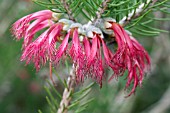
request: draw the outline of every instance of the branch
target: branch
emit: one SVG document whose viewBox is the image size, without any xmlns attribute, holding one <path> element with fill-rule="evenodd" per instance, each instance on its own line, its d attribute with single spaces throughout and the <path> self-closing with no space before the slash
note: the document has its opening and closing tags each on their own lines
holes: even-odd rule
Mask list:
<svg viewBox="0 0 170 113">
<path fill-rule="evenodd" d="M 102 15 L 106 9 L 108 5 L 106 4 L 111 0 L 104 0 L 106 1 L 102 2 L 102 7 L 101 9 L 100 7 L 98 12 L 96 12 L 97 18 L 93 20 L 92 24 L 93 23 L 96 23 L 97 20 L 101 18 Z"/>
<path fill-rule="evenodd" d="M 119 24 L 123 25 L 121 26 L 126 26 L 130 21 L 142 15 L 142 13 L 146 11 L 146 10 L 152 8 L 150 7 L 154 6 L 155 3 L 159 1 L 156 0 L 147 0 L 147 2 L 146 3 L 142 3 L 142 4 L 138 6 L 139 7 L 135 9 L 137 10 L 133 10 L 130 14 L 129 12 L 128 16 L 123 17 L 122 20 L 119 21 Z M 149 5 L 150 3 L 150 6 L 146 9 L 145 10 L 145 6 Z"/>
<path fill-rule="evenodd" d="M 74 91 L 75 81 L 75 68 L 73 64 L 73 67 L 71 71 L 70 70 L 70 75 L 67 80 L 67 86 L 64 90 L 62 99 L 60 103 L 59 109 L 58 109 L 57 113 L 67 113 L 68 109 L 67 108 L 70 104 L 70 102 L 72 98 L 71 96 L 73 91 Z"/>
<path fill-rule="evenodd" d="M 70 9 L 69 10 L 69 5 L 68 5 L 66 0 L 61 0 L 61 2 L 62 2 L 65 9 L 68 15 L 69 19 L 73 20 L 74 22 L 75 20 L 71 14 L 72 13 Z"/>
</svg>

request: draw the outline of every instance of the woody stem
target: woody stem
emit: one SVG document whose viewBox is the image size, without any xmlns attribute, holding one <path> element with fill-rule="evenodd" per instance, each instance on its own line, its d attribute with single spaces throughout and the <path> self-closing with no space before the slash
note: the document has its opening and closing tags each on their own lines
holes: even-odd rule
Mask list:
<svg viewBox="0 0 170 113">
<path fill-rule="evenodd" d="M 73 67 L 71 71 L 70 70 L 70 74 L 67 80 L 67 87 L 65 87 L 63 94 L 61 102 L 60 100 L 60 105 L 58 110 L 57 113 L 67 113 L 68 111 L 68 106 L 69 106 L 72 99 L 72 92 L 74 91 L 75 83 L 75 68 L 73 64 Z"/>
<path fill-rule="evenodd" d="M 96 16 L 97 16 L 93 21 L 93 23 L 96 23 L 97 20 L 101 18 L 102 15 L 106 9 L 108 5 L 106 4 L 111 0 L 106 0 L 104 1 L 103 1 L 101 5 L 103 7 L 101 8 L 100 9 L 99 7 L 98 12 L 96 12 Z"/>
<path fill-rule="evenodd" d="M 73 20 L 74 21 L 75 21 L 74 16 L 73 18 L 72 13 L 70 9 L 69 10 L 69 6 L 66 0 L 61 0 L 66 11 L 68 15 L 69 19 Z"/>
<path fill-rule="evenodd" d="M 140 4 L 135 10 L 135 11 L 130 12 L 128 15 L 128 16 L 123 17 L 119 22 L 122 26 L 125 26 L 131 22 L 131 20 L 132 20 L 142 15 L 144 12 L 149 11 L 151 11 L 149 10 L 153 7 L 151 6 L 154 6 L 156 2 L 159 2 L 156 0 L 147 0 L 147 2 L 145 3 Z M 145 8 L 145 6 L 146 6 L 149 5 L 149 7 Z"/>
</svg>

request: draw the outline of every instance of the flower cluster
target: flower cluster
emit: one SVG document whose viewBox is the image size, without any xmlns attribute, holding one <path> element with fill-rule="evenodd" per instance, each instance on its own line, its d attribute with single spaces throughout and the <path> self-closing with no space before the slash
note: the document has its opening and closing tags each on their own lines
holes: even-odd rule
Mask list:
<svg viewBox="0 0 170 113">
<path fill-rule="evenodd" d="M 126 70 L 128 71 L 126 87 L 127 89 L 131 83 L 133 79 L 134 84 L 132 90 L 129 95 L 130 95 L 135 92 L 136 87 L 137 87 L 139 83 L 141 87 L 143 79 L 145 72 L 149 71 L 150 67 L 150 58 L 148 54 L 145 50 L 138 42 L 136 39 L 129 35 L 128 34 L 121 26 L 113 21 L 108 21 L 107 28 L 112 30 L 114 31 L 115 39 L 117 43 L 118 47 L 116 52 L 114 53 L 110 59 L 111 63 L 112 62 L 111 66 L 114 72 L 114 74 L 110 79 L 110 80 L 114 77 L 123 75 Z"/>
<path fill-rule="evenodd" d="M 137 40 L 127 33 L 119 24 L 115 22 L 110 20 L 106 20 L 105 23 L 106 23 L 104 27 L 108 30 L 112 31 L 112 35 L 115 39 L 118 45 L 117 51 L 115 53 L 107 47 L 101 29 L 94 26 L 87 24 L 83 25 L 74 22 L 70 20 L 64 19 L 59 19 L 56 13 L 49 10 L 44 10 L 29 15 L 22 18 L 13 24 L 12 31 L 17 40 L 24 38 L 23 47 L 23 52 L 21 57 L 21 61 L 26 61 L 26 64 L 28 64 L 32 61 L 34 64 L 37 71 L 39 70 L 41 66 L 46 64 L 48 60 L 56 65 L 64 55 L 68 55 L 72 60 L 76 70 L 76 79 L 77 83 L 84 81 L 84 78 L 89 77 L 93 78 L 95 80 L 102 86 L 102 81 L 104 74 L 104 68 L 109 67 L 114 71 L 114 73 L 110 80 L 114 77 L 122 76 L 127 69 L 128 72 L 127 79 L 126 88 L 133 82 L 133 87 L 130 95 L 134 92 L 137 86 L 142 83 L 143 77 L 145 73 L 149 69 L 150 65 L 150 59 L 147 52 L 145 50 L 137 41 Z M 34 39 L 35 34 L 40 31 L 44 31 L 38 38 Z"/>
</svg>

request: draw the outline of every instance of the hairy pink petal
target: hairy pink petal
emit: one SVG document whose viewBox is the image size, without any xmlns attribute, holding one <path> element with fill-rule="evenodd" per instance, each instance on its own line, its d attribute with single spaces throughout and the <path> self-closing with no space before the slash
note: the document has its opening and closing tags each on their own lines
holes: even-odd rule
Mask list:
<svg viewBox="0 0 170 113">
<path fill-rule="evenodd" d="M 28 28 L 30 23 L 29 24 L 31 15 L 29 15 L 27 16 L 22 18 L 17 21 L 12 25 L 12 30 L 11 28 L 13 35 L 17 38 L 15 39 L 19 40 L 25 36 L 25 33 L 27 29 Z"/>
<path fill-rule="evenodd" d="M 101 54 L 101 48 L 100 43 L 101 37 L 96 34 L 97 35 L 94 35 L 92 42 L 92 44 L 90 50 L 90 54 L 87 60 L 88 60 L 87 63 L 87 67 L 89 70 L 87 71 L 89 76 L 93 78 L 95 80 L 100 84 L 100 87 L 102 87 L 102 81 L 104 73 L 103 62 Z"/>
<path fill-rule="evenodd" d="M 91 48 L 89 40 L 88 40 L 86 36 L 83 41 L 85 54 L 88 59 L 90 56 Z"/>
<path fill-rule="evenodd" d="M 48 41 L 49 44 L 54 43 L 59 39 L 56 38 L 59 38 L 57 37 L 61 35 L 62 25 L 60 24 L 56 24 L 58 25 L 54 25 L 54 28 L 49 35 L 49 43 Z"/>
<path fill-rule="evenodd" d="M 40 22 L 47 20 L 52 18 L 52 11 L 48 10 L 44 10 L 40 11 L 30 14 L 26 16 L 25 16 L 17 21 L 12 25 L 12 32 L 17 39 L 18 40 L 19 40 L 24 37 L 25 37 L 25 34 L 30 25 L 30 22 L 36 19 L 40 19 L 41 20 Z M 35 22 L 34 24 L 31 25 L 35 26 Z"/>
<path fill-rule="evenodd" d="M 99 48 L 101 48 L 100 43 L 101 37 L 100 37 L 96 35 L 94 35 L 94 37 L 92 41 L 92 43 L 89 41 L 87 37 L 84 37 L 83 43 L 83 47 L 85 47 L 81 50 L 81 54 L 78 55 L 80 55 L 76 60 L 77 65 L 76 63 L 77 68 L 76 69 L 77 79 L 78 83 L 80 81 L 84 81 L 84 78 L 89 77 L 97 81 L 100 85 L 101 88 L 102 86 L 102 81 L 104 73 L 103 62 L 101 53 L 101 49 Z M 76 48 L 78 47 L 75 47 L 76 51 L 77 50 Z M 75 42 L 79 41 L 77 40 L 78 41 L 73 41 Z"/>
<path fill-rule="evenodd" d="M 44 43 L 47 37 L 48 30 L 46 31 L 38 37 L 35 41 L 31 43 L 25 48 L 21 57 L 21 61 L 26 60 L 26 64 L 30 63 L 31 59 L 34 64 L 37 71 L 40 69 L 40 64 L 44 65 L 46 62 L 46 58 L 44 48 L 42 48 L 42 46 Z"/>
<path fill-rule="evenodd" d="M 58 39 L 56 38 L 59 37 L 61 35 L 62 25 L 60 24 L 55 24 L 49 28 L 49 32 L 50 32 L 48 35 L 48 39 L 44 45 L 44 49 L 46 49 L 48 55 L 50 60 L 53 60 L 57 51 L 56 48 L 56 43 Z"/>
<path fill-rule="evenodd" d="M 136 87 L 137 87 L 139 82 L 136 70 L 136 65 L 135 65 L 132 70 L 133 70 L 132 77 L 133 75 L 134 84 L 133 82 L 133 87 L 131 91 L 128 95 L 128 96 L 125 97 L 127 97 L 131 95 L 131 94 L 135 93 Z M 130 82 L 130 81 L 129 80 L 129 82 Z"/>
<path fill-rule="evenodd" d="M 88 58 L 88 65 L 90 65 L 94 59 L 95 55 L 96 57 L 98 46 L 98 42 L 97 44 L 98 40 L 96 35 L 95 35 L 92 41 L 92 44 L 90 56 Z"/>
<path fill-rule="evenodd" d="M 44 19 L 48 19 L 52 17 L 52 13 L 54 13 L 50 10 L 44 10 L 40 11 L 37 12 L 33 13 L 32 14 L 32 15 L 30 19 L 32 20 L 40 18 Z"/>
<path fill-rule="evenodd" d="M 79 56 L 80 52 L 82 52 L 79 39 L 78 35 L 78 31 L 76 28 L 73 32 L 72 44 L 69 54 L 70 52 L 70 55 L 75 62 Z"/>
<path fill-rule="evenodd" d="M 31 24 L 27 30 L 24 38 L 23 47 L 24 48 L 30 43 L 31 43 L 32 40 L 35 34 L 39 31 L 53 24 L 53 21 L 48 20 L 44 21 L 40 23 L 39 22 L 41 21 L 33 21 L 36 22 L 35 26 L 31 25 L 34 23 Z"/>
<path fill-rule="evenodd" d="M 58 48 L 57 52 L 56 53 L 54 62 L 57 63 L 58 63 L 61 58 L 66 51 L 68 45 L 68 41 L 70 36 L 70 31 L 69 31 L 64 39 Z"/>
<path fill-rule="evenodd" d="M 58 24 L 52 26 L 51 27 L 39 36 L 36 40 L 32 42 L 27 46 L 24 49 L 23 53 L 21 57 L 21 61 L 26 60 L 26 64 L 30 63 L 32 61 L 34 64 L 37 71 L 39 71 L 39 70 L 41 66 L 41 65 L 45 65 L 47 61 L 47 60 L 51 60 L 52 56 L 53 58 L 56 52 L 55 44 L 56 40 L 55 41 L 56 36 L 60 36 L 60 33 L 62 29 L 62 25 Z M 54 32 L 55 29 L 55 34 Z"/>
<path fill-rule="evenodd" d="M 78 34 L 78 30 L 76 28 L 73 32 L 72 45 L 69 52 L 70 55 L 76 68 L 76 76 L 77 74 L 76 79 L 77 83 L 81 82 L 79 81 L 83 82 L 84 80 L 86 67 L 85 64 L 86 66 L 85 58 L 85 54 L 83 53 L 83 49 L 81 44 L 79 40 Z"/>
<path fill-rule="evenodd" d="M 148 54 L 144 48 L 143 49 L 142 44 L 141 46 L 139 42 L 138 44 L 138 42 L 135 38 L 131 37 L 133 42 L 134 47 L 138 49 L 137 51 L 142 55 L 144 56 L 142 57 L 141 61 L 145 62 L 145 58 L 146 59 L 147 65 L 144 66 L 144 68 L 147 72 L 150 68 L 151 63 L 150 58 Z M 145 66 L 146 66 L 146 67 L 145 68 Z"/>
<path fill-rule="evenodd" d="M 114 62 L 112 62 L 113 54 L 111 51 L 111 50 L 108 49 L 104 41 L 102 39 L 102 43 L 104 56 L 105 59 L 107 64 L 114 70 L 116 70 L 116 67 L 114 67 Z"/>
<path fill-rule="evenodd" d="M 128 73 L 126 87 L 127 89 L 133 81 L 134 83 L 133 87 L 129 95 L 130 95 L 135 92 L 135 90 L 139 83 L 142 84 L 144 73 L 147 68 L 150 67 L 150 59 L 148 54 L 142 46 L 138 43 L 136 39 L 130 37 L 126 32 L 120 25 L 116 23 L 112 23 L 112 27 L 110 28 L 114 31 L 115 37 L 115 38 L 118 44 L 118 48 L 116 52 L 113 56 L 111 60 L 114 62 L 112 65 L 108 65 L 111 67 L 114 63 L 114 67 L 116 67 L 117 68 L 112 68 L 114 72 L 114 76 L 119 76 L 123 75 L 126 69 L 127 71 L 128 69 Z M 109 54 L 106 52 L 107 55 L 104 56 L 106 56 Z M 111 77 L 112 79 L 113 77 L 113 76 Z"/>
</svg>

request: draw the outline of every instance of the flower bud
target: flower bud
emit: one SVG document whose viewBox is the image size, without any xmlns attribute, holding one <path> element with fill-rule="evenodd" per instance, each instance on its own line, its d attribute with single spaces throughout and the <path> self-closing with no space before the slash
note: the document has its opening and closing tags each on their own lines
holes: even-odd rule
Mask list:
<svg viewBox="0 0 170 113">
<path fill-rule="evenodd" d="M 72 20 L 64 19 L 60 19 L 59 22 L 64 24 L 63 29 L 64 31 L 68 31 L 70 28 L 70 27 L 74 22 Z"/>
<path fill-rule="evenodd" d="M 87 26 L 85 25 L 87 29 L 86 28 L 86 33 L 87 37 L 93 38 L 94 37 L 94 33 L 97 34 L 99 34 L 101 38 L 104 38 L 102 31 L 98 28 L 94 26 L 90 25 Z"/>
</svg>

